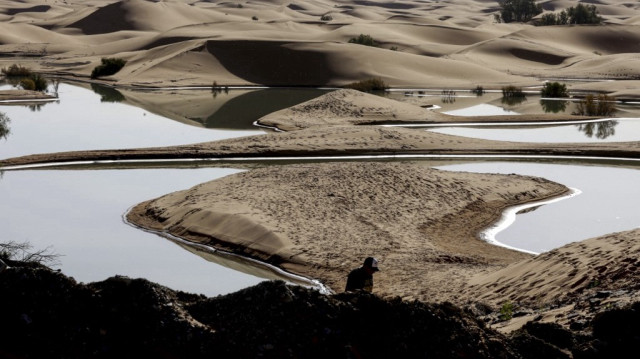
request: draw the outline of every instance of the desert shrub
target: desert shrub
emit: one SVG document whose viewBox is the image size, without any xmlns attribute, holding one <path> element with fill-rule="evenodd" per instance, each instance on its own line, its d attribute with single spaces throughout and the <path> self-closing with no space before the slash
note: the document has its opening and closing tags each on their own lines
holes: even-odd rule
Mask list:
<svg viewBox="0 0 640 359">
<path fill-rule="evenodd" d="M 3 68 L 2 71 L 3 74 L 8 77 L 29 77 L 32 73 L 30 69 L 21 65 L 13 64 L 8 68 Z"/>
<path fill-rule="evenodd" d="M 48 84 L 45 78 L 38 74 L 33 73 L 28 77 L 22 78 L 19 83 L 19 86 L 26 90 L 35 91 L 39 91 L 43 92 L 47 90 Z"/>
<path fill-rule="evenodd" d="M 515 22 L 526 22 L 531 20 L 535 16 L 542 13 L 542 5 L 536 4 L 534 0 L 497 0 L 501 8 L 500 17 L 501 21 L 506 23 Z"/>
<path fill-rule="evenodd" d="M 583 5 L 581 2 L 575 7 L 571 7 L 565 10 L 560 11 L 558 14 L 552 13 L 544 14 L 537 24 L 543 26 L 550 25 L 585 24 L 599 24 L 602 22 L 602 18 L 597 14 L 599 13 L 595 5 Z"/>
<path fill-rule="evenodd" d="M 523 98 L 526 96 L 525 95 L 521 88 L 513 86 L 514 85 L 510 85 L 508 86 L 502 87 L 502 91 L 503 97 L 508 98 Z"/>
<path fill-rule="evenodd" d="M 557 17 L 555 13 L 546 13 L 541 16 L 539 23 L 538 21 L 538 25 L 543 26 L 557 25 Z"/>
<path fill-rule="evenodd" d="M 570 7 L 567 11 L 568 16 L 570 24 L 598 24 L 602 22 L 602 18 L 598 16 L 598 11 L 595 5 L 583 5 L 582 3 L 578 3 L 575 7 Z"/>
<path fill-rule="evenodd" d="M 326 14 L 321 17 L 321 21 L 329 21 L 333 20 L 332 16 L 328 14 Z"/>
<path fill-rule="evenodd" d="M 541 96 L 546 97 L 558 98 L 561 97 L 568 97 L 568 94 L 566 85 L 556 82 L 546 82 L 541 90 Z"/>
<path fill-rule="evenodd" d="M 615 98 L 603 94 L 596 96 L 588 95 L 582 100 L 577 103 L 577 110 L 573 113 L 577 115 L 588 116 L 611 116 L 617 111 L 615 103 Z"/>
<path fill-rule="evenodd" d="M 514 307 L 513 303 L 507 300 L 507 301 L 502 304 L 500 311 L 500 319 L 503 320 L 509 320 L 513 318 L 513 313 Z"/>
<path fill-rule="evenodd" d="M 252 16 L 252 20 L 257 21 L 259 20 L 257 16 Z"/>
<path fill-rule="evenodd" d="M 50 247 L 40 250 L 34 250 L 32 245 L 26 241 L 21 243 L 13 241 L 9 241 L 0 243 L 0 259 L 7 261 L 18 261 L 36 263 L 47 265 L 54 265 L 58 264 L 60 255 L 52 252 Z"/>
<path fill-rule="evenodd" d="M 346 85 L 345 88 L 353 89 L 364 92 L 385 91 L 389 88 L 387 84 L 380 78 L 373 78 L 364 80 Z"/>
<path fill-rule="evenodd" d="M 94 68 L 91 74 L 91 78 L 93 79 L 104 76 L 109 76 L 114 74 L 121 70 L 126 64 L 126 60 L 119 58 L 101 58 L 101 64 Z"/>
<path fill-rule="evenodd" d="M 476 88 L 470 91 L 478 96 L 479 96 L 483 95 L 485 91 L 484 90 L 483 86 L 479 85 L 477 85 Z"/>
<path fill-rule="evenodd" d="M 380 45 L 369 35 L 361 34 L 357 37 L 349 39 L 349 43 L 353 43 L 368 46 L 377 47 Z"/>
<path fill-rule="evenodd" d="M 36 86 L 34 81 L 30 78 L 24 78 L 20 80 L 19 85 L 21 87 L 25 90 L 34 91 Z"/>
</svg>

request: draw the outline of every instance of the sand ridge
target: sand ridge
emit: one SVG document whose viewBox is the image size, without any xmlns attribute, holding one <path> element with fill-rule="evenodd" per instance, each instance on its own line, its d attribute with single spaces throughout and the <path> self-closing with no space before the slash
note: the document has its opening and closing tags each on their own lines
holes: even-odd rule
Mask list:
<svg viewBox="0 0 640 359">
<path fill-rule="evenodd" d="M 277 1 L 228 2 L 115 0 L 49 2 L 42 0 L 31 0 L 23 2 L 0 1 L 1 28 L 0 51 L 7 54 L 38 56 L 19 60 L 45 72 L 58 75 L 88 77 L 103 56 L 118 56 L 130 61 L 123 71 L 104 80 L 121 86 L 150 87 L 185 86 L 210 86 L 214 81 L 226 85 L 338 86 L 371 77 L 379 77 L 394 86 L 472 89 L 477 85 L 495 89 L 508 84 L 526 86 L 539 84 L 539 78 L 560 77 L 603 79 L 636 79 L 640 74 L 640 63 L 636 57 L 640 19 L 640 9 L 617 0 L 599 0 L 598 7 L 604 20 L 604 26 L 566 26 L 538 27 L 527 24 L 501 24 L 493 20 L 498 8 L 494 2 L 470 0 L 452 0 L 445 3 L 415 1 L 373 2 L 317 0 L 288 3 Z M 377 48 L 348 43 L 350 38 L 369 33 L 379 44 Z M 574 4 L 570 2 L 545 2 L 545 11 L 558 11 Z M 6 64 L 15 59 L 2 59 Z"/>
</svg>

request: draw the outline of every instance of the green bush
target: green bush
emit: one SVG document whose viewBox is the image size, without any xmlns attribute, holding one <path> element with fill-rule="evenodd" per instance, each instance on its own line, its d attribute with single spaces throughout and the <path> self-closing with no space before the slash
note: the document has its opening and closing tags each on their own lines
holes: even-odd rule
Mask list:
<svg viewBox="0 0 640 359">
<path fill-rule="evenodd" d="M 378 47 L 379 45 L 370 35 L 360 34 L 359 36 L 355 38 L 351 38 L 348 43 L 353 43 L 367 46 Z"/>
<path fill-rule="evenodd" d="M 570 7 L 567 11 L 568 16 L 570 24 L 598 24 L 602 22 L 602 18 L 598 16 L 598 11 L 595 5 L 583 5 L 582 3 L 578 3 L 575 7 Z"/>
<path fill-rule="evenodd" d="M 22 78 L 19 83 L 20 87 L 26 90 L 35 91 L 39 91 L 44 92 L 47 90 L 48 84 L 46 79 L 38 74 L 33 73 L 28 77 Z"/>
<path fill-rule="evenodd" d="M 541 90 L 541 96 L 544 97 L 559 98 L 564 97 L 568 97 L 568 94 L 566 85 L 556 82 L 546 82 Z"/>
<path fill-rule="evenodd" d="M 500 17 L 501 21 L 506 23 L 515 22 L 526 22 L 531 20 L 535 16 L 542 13 L 542 6 L 535 3 L 535 0 L 497 0 L 502 9 L 500 13 Z"/>
<path fill-rule="evenodd" d="M 94 68 L 91 74 L 91 78 L 93 79 L 104 76 L 109 76 L 114 74 L 121 70 L 125 66 L 126 62 L 124 59 L 118 58 L 101 58 L 101 64 Z"/>
<path fill-rule="evenodd" d="M 514 304 L 507 300 L 508 301 L 504 302 L 500 310 L 500 319 L 503 320 L 509 320 L 513 318 L 513 316 Z"/>
<path fill-rule="evenodd" d="M 615 98 L 602 94 L 596 96 L 588 95 L 582 100 L 578 102 L 576 111 L 574 113 L 575 115 L 588 116 L 600 116 L 604 117 L 608 116 L 612 116 L 617 110 L 615 103 Z"/>
<path fill-rule="evenodd" d="M 511 85 L 503 87 L 502 86 L 502 91 L 503 97 L 508 98 L 521 98 L 525 97 L 525 95 L 521 88 L 516 87 Z"/>
<path fill-rule="evenodd" d="M 380 78 L 373 78 L 364 80 L 346 85 L 345 88 L 353 89 L 364 92 L 385 91 L 389 88 L 387 84 Z"/>
<path fill-rule="evenodd" d="M 3 74 L 8 77 L 27 77 L 31 76 L 32 73 L 30 69 L 26 67 L 20 66 L 22 65 L 12 64 L 8 69 L 3 67 L 2 72 Z"/>
<path fill-rule="evenodd" d="M 21 87 L 25 90 L 34 91 L 36 86 L 34 81 L 30 78 L 24 78 L 20 80 L 19 85 Z"/>
<path fill-rule="evenodd" d="M 552 13 L 544 14 L 541 18 L 537 25 L 543 26 L 554 25 L 581 24 L 599 24 L 602 22 L 602 18 L 597 14 L 599 13 L 595 5 L 585 5 L 578 3 L 577 7 L 571 7 L 558 13 L 559 14 Z"/>
</svg>

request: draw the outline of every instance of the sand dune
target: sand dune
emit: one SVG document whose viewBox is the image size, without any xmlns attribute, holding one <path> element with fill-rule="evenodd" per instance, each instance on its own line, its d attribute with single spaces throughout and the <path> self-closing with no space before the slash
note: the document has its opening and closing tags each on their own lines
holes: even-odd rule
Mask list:
<svg viewBox="0 0 640 359">
<path fill-rule="evenodd" d="M 549 304 L 553 301 L 568 302 L 584 294 L 585 291 L 624 290 L 638 289 L 636 270 L 640 267 L 640 229 L 612 234 L 569 244 L 526 260 L 512 264 L 498 271 L 485 275 L 480 275 L 471 280 L 471 292 L 474 292 L 478 299 L 493 302 L 497 304 L 508 299 L 514 301 L 531 305 Z"/>
<path fill-rule="evenodd" d="M 88 2 L 76 0 L 50 3 L 44 0 L 30 0 L 25 2 L 0 1 L 1 26 L 0 51 L 13 54 L 41 55 L 40 61 L 31 62 L 40 70 L 61 75 L 88 76 L 103 56 L 118 56 L 130 61 L 123 73 L 107 80 L 117 84 L 135 86 L 182 86 L 207 85 L 214 81 L 227 85 L 277 85 L 336 86 L 370 77 L 381 77 L 392 86 L 466 88 L 478 85 L 497 88 L 505 84 L 528 85 L 538 84 L 540 77 L 606 78 L 627 79 L 640 77 L 640 63 L 633 54 L 638 53 L 640 8 L 626 1 L 604 0 L 597 4 L 605 21 L 605 26 L 570 26 L 536 27 L 526 24 L 495 24 L 494 15 L 500 10 L 496 1 L 474 0 L 452 0 L 445 3 L 416 1 L 342 1 L 322 0 L 227 2 L 157 2 L 142 0 L 99 0 Z M 368 34 L 378 41 L 381 49 L 346 43 L 360 34 Z M 550 1 L 543 4 L 546 11 L 557 11 L 575 5 L 573 1 Z M 208 53 L 193 50 L 204 45 Z M 331 15 L 330 19 L 321 20 L 322 15 Z"/>
<path fill-rule="evenodd" d="M 376 294 L 433 300 L 440 298 L 453 298 L 469 273 L 507 263 L 527 255 L 497 247 L 475 239 L 475 232 L 500 215 L 500 209 L 510 204 L 555 196 L 566 192 L 564 186 L 540 179 L 518 176 L 458 173 L 435 170 L 421 164 L 399 163 L 345 163 L 279 166 L 278 171 L 258 169 L 227 177 L 178 192 L 138 205 L 129 214 L 128 219 L 146 228 L 167 232 L 194 241 L 208 244 L 260 259 L 304 275 L 320 279 L 338 292 L 344 287 L 345 273 L 360 262 L 365 253 L 376 254 L 386 268 L 376 280 Z"/>
</svg>

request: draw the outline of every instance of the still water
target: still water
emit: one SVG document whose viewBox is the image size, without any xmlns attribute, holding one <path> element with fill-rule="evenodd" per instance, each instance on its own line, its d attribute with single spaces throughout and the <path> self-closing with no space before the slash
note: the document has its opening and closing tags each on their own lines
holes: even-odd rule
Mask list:
<svg viewBox="0 0 640 359">
<path fill-rule="evenodd" d="M 258 283 L 261 278 L 212 263 L 187 251 L 170 241 L 158 236 L 130 226 L 123 221 L 123 216 L 130 207 L 140 202 L 224 176 L 239 171 L 225 168 L 206 168 L 197 170 L 179 169 L 79 170 L 6 171 L 0 179 L 0 223 L 3 241 L 29 242 L 36 250 L 50 247 L 53 252 L 61 255 L 59 268 L 66 274 L 82 282 L 100 281 L 114 275 L 124 275 L 135 278 L 142 277 L 174 289 L 209 295 L 225 294 Z"/>
<path fill-rule="evenodd" d="M 150 111 L 123 103 L 101 101 L 100 95 L 82 87 L 65 84 L 61 84 L 58 91 L 60 101 L 29 106 L 11 105 L 0 106 L 0 110 L 10 119 L 10 132 L 4 140 L 0 138 L 0 159 L 38 153 L 85 150 L 163 146 L 189 144 L 264 133 L 259 129 L 231 130 L 224 130 L 187 125 L 156 114 Z"/>
<path fill-rule="evenodd" d="M 189 168 L 147 168 L 84 170 L 33 170 L 0 172 L 0 226 L 3 230 L 1 241 L 28 241 L 37 249 L 49 247 L 61 255 L 59 268 L 82 283 L 101 280 L 117 274 L 133 277 L 143 277 L 171 288 L 209 295 L 231 292 L 261 281 L 264 273 L 257 275 L 253 268 L 232 265 L 247 272 L 233 270 L 218 264 L 222 260 L 198 253 L 159 236 L 135 228 L 123 222 L 122 217 L 131 206 L 143 201 L 237 172 L 237 168 L 195 167 Z M 265 112 L 246 109 L 261 101 L 271 103 L 269 111 L 292 105 L 291 101 L 302 101 L 322 93 L 308 92 L 293 98 L 285 92 L 279 95 L 268 90 L 222 93 L 215 96 L 205 91 L 179 91 L 172 95 L 177 101 L 165 106 L 167 96 L 157 99 L 161 94 L 90 89 L 61 83 L 59 89 L 60 97 L 57 102 L 36 106 L 0 105 L 0 111 L 8 115 L 8 134 L 0 138 L 0 158 L 36 153 L 88 149 L 138 147 L 183 144 L 264 133 L 249 126 Z M 640 172 L 635 165 L 572 163 L 549 163 L 502 161 L 458 161 L 438 161 L 437 168 L 461 171 L 515 173 L 542 176 L 581 190 L 583 194 L 519 215 L 514 225 L 499 234 L 497 239 L 509 245 L 537 252 L 548 250 L 567 243 L 621 230 L 636 228 L 640 223 L 637 201 L 640 196 Z M 275 101 L 280 96 L 286 100 Z"/>
<path fill-rule="evenodd" d="M 532 211 L 518 214 L 515 223 L 497 234 L 496 240 L 507 245 L 538 253 L 550 250 L 571 242 L 582 240 L 614 232 L 628 230 L 640 227 L 640 211 L 638 211 L 638 201 L 640 194 L 640 163 L 629 163 L 627 167 L 607 165 L 572 164 L 567 163 L 501 162 L 486 162 L 480 162 L 437 166 L 437 168 L 454 171 L 531 175 L 543 177 L 581 191 L 577 196 L 540 207 Z"/>
</svg>

